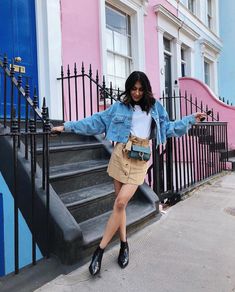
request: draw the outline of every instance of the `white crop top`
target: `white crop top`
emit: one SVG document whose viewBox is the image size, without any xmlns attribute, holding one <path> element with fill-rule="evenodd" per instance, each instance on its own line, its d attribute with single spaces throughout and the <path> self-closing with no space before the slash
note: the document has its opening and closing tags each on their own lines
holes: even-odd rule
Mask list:
<svg viewBox="0 0 235 292">
<path fill-rule="evenodd" d="M 151 114 L 146 112 L 147 111 L 142 111 L 141 107 L 139 105 L 135 105 L 134 108 L 133 116 L 132 117 L 131 130 L 131 134 L 137 137 L 144 139 L 148 139 L 150 135 L 151 129 L 151 120 L 152 122 Z"/>
</svg>

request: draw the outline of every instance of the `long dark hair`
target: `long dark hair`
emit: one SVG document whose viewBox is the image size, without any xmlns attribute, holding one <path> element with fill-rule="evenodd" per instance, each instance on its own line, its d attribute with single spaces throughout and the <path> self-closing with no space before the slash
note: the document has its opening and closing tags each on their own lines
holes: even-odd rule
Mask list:
<svg viewBox="0 0 235 292">
<path fill-rule="evenodd" d="M 130 93 L 132 89 L 135 85 L 138 80 L 141 84 L 143 88 L 143 96 L 139 102 L 138 103 L 143 111 L 149 112 L 151 108 L 155 103 L 155 99 L 153 96 L 152 90 L 149 79 L 148 78 L 144 72 L 138 71 L 133 71 L 129 76 L 126 81 L 125 84 L 125 91 L 120 96 L 124 96 L 123 101 L 124 104 L 128 106 L 132 105 L 133 107 L 136 103 L 133 100 Z"/>
</svg>

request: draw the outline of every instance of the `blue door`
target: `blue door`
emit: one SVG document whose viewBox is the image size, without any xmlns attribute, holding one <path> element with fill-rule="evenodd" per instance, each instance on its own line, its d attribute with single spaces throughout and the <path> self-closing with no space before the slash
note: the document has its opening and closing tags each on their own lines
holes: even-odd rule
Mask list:
<svg viewBox="0 0 235 292">
<path fill-rule="evenodd" d="M 9 63 L 12 63 L 14 58 L 14 65 L 21 66 L 22 70 L 21 71 L 25 70 L 25 73 L 22 73 L 23 79 L 23 86 L 24 86 L 27 78 L 28 78 L 32 93 L 34 87 L 38 88 L 37 65 L 36 38 L 35 9 L 35 5 L 34 0 L 0 0 L 0 58 L 2 61 L 5 53 L 6 53 L 8 57 Z M 0 81 L 0 115 L 3 116 L 3 98 L 2 94 L 3 90 L 3 75 L 1 72 Z M 10 86 L 8 83 L 7 106 L 7 115 L 10 116 Z M 20 62 L 16 63 L 15 58 L 19 57 Z M 17 104 L 16 96 L 14 103 Z"/>
</svg>

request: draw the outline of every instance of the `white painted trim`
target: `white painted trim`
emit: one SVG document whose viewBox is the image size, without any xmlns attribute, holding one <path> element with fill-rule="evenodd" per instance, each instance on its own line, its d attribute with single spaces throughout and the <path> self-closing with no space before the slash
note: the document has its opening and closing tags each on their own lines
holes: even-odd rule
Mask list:
<svg viewBox="0 0 235 292">
<path fill-rule="evenodd" d="M 138 70 L 145 71 L 145 53 L 144 30 L 144 16 L 146 13 L 146 4 L 149 2 L 145 0 L 100 0 L 100 39 L 101 57 L 102 71 L 105 76 L 107 72 L 107 62 L 106 57 L 107 59 L 106 48 L 106 38 L 105 34 L 106 30 L 105 13 L 105 3 L 108 3 L 122 11 L 130 15 L 131 19 L 132 39 L 132 53 L 133 61 L 132 70 Z M 133 44 L 137 45 L 133 48 Z"/>
<path fill-rule="evenodd" d="M 49 108 L 50 119 L 62 119 L 62 106 L 60 82 L 56 78 L 60 76 L 60 67 L 62 63 L 62 52 L 61 19 L 60 17 L 61 13 L 60 0 L 51 0 L 49 1 L 35 0 L 36 20 L 37 49 L 38 67 L 38 75 L 40 103 L 41 106 L 43 97 L 46 97 L 47 105 Z"/>
<path fill-rule="evenodd" d="M 180 0 L 167 0 L 167 2 L 169 2 L 173 7 L 177 9 L 178 8 L 178 4 Z"/>
<path fill-rule="evenodd" d="M 158 14 L 164 18 L 165 18 L 171 23 L 178 29 L 180 29 L 192 39 L 195 40 L 199 38 L 200 36 L 199 34 L 190 27 L 183 21 L 181 20 L 173 14 L 160 4 L 157 5 L 153 7 L 156 14 Z"/>
<path fill-rule="evenodd" d="M 160 88 L 161 92 L 164 91 L 165 85 L 164 62 L 164 58 L 163 37 L 167 37 L 171 40 L 172 52 L 171 72 L 172 74 L 172 89 L 178 91 L 178 85 L 175 84 L 175 80 L 178 80 L 179 77 L 181 77 L 181 44 L 187 46 L 188 53 L 187 58 L 187 71 L 188 69 L 192 76 L 194 73 L 194 64 L 191 63 L 195 60 L 192 54 L 194 54 L 195 42 L 199 39 L 200 35 L 195 31 L 161 5 L 157 5 L 153 8 L 158 17 L 157 20 L 158 23 L 157 28 L 158 33 L 159 55 L 160 77 Z"/>
</svg>

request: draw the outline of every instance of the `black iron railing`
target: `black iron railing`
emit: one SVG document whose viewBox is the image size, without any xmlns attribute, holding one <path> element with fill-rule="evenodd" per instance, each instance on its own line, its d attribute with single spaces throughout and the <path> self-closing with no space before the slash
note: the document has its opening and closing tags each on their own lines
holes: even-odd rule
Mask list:
<svg viewBox="0 0 235 292">
<path fill-rule="evenodd" d="M 61 77 L 56 79 L 61 82 L 62 101 L 63 109 L 63 121 L 68 120 L 77 120 L 91 115 L 95 112 L 99 112 L 100 110 L 104 110 L 117 99 L 118 101 L 121 91 L 112 87 L 112 81 L 107 85 L 104 75 L 101 80 L 97 69 L 95 77 L 92 71 L 91 64 L 88 73 L 85 72 L 84 64 L 82 62 L 81 74 L 78 73 L 77 66 L 75 62 L 73 70 L 71 70 L 69 64 L 67 68 L 66 73 L 63 66 L 61 66 Z"/>
<path fill-rule="evenodd" d="M 167 108 L 169 116 L 172 121 L 183 118 L 183 116 L 192 114 L 196 112 L 210 112 L 205 122 L 198 123 L 192 126 L 187 134 L 179 138 L 174 137 L 167 139 L 166 145 L 159 146 L 155 154 L 155 140 L 153 144 L 153 164 L 150 166 L 148 175 L 150 184 L 161 200 L 168 199 L 173 200 L 180 197 L 180 194 L 194 185 L 220 172 L 226 168 L 227 155 L 223 155 L 228 152 L 227 127 L 227 122 L 219 122 L 219 113 L 214 114 L 214 110 L 201 102 L 199 103 L 197 98 L 193 99 L 191 95 L 188 99 L 187 93 L 184 95 L 169 97 L 162 97 L 163 105 Z"/>
<path fill-rule="evenodd" d="M 26 208 L 28 213 L 28 222 L 32 235 L 32 264 L 36 265 L 36 247 L 37 235 L 35 219 L 36 206 L 35 203 L 35 190 L 36 186 L 35 181 L 38 180 L 39 172 L 41 179 L 41 188 L 42 196 L 45 196 L 45 211 L 46 223 L 45 228 L 46 246 L 43 253 L 46 257 L 49 257 L 49 215 L 50 211 L 49 172 L 49 136 L 51 127 L 45 97 L 43 100 L 42 111 L 38 107 L 38 99 L 35 88 L 32 99 L 30 96 L 30 87 L 27 79 L 25 88 L 22 87 L 22 77 L 20 71 L 16 79 L 13 65 L 9 67 L 6 55 L 3 61 L 0 60 L 0 110 L 1 114 L 0 123 L 0 148 L 1 161 L 5 162 L 0 166 L 3 176 L 7 183 L 12 193 L 14 200 L 14 221 L 15 273 L 19 273 L 19 234 L 18 215 L 20 207 Z M 28 176 L 22 177 L 23 164 L 30 169 L 30 173 L 29 184 L 31 188 L 31 207 L 23 205 L 21 201 L 23 194 L 19 192 L 22 188 L 22 183 L 26 184 Z M 37 142 L 42 145 L 43 158 L 42 169 L 39 170 L 37 166 Z M 4 160 L 6 155 L 9 159 Z"/>
</svg>

